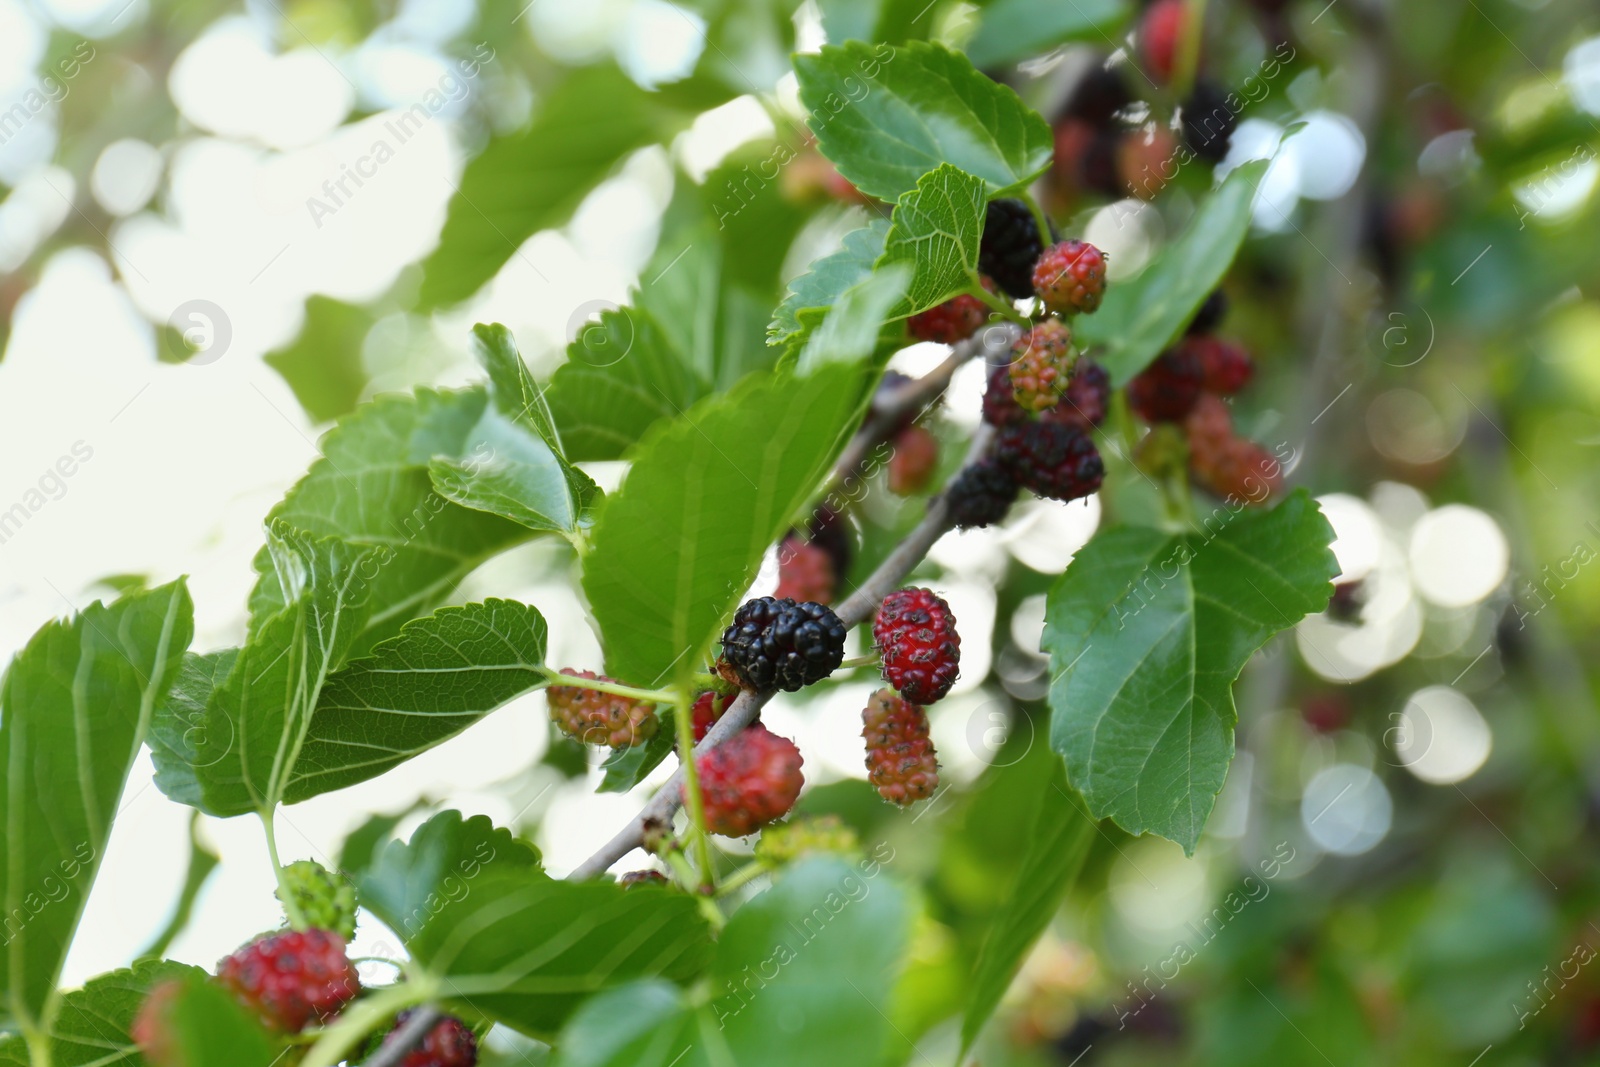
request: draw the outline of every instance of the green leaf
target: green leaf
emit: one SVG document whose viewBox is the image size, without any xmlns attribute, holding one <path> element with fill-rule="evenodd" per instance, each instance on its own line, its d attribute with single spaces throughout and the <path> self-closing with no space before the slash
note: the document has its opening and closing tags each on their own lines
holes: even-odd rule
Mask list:
<svg viewBox="0 0 1600 1067">
<path fill-rule="evenodd" d="M 936 19 L 925 17 L 934 5 L 926 0 L 821 0 L 818 5 L 828 42 L 837 44 L 847 40 L 878 41 L 896 44 L 913 37 L 925 40 Z"/>
<path fill-rule="evenodd" d="M 666 981 L 646 980 L 624 986 L 588 1000 L 573 1016 L 564 1029 L 551 1067 L 698 1067 L 708 1062 L 707 1047 L 722 1049 L 722 1037 L 705 1009 L 693 1010 L 678 989 Z M 722 1063 L 736 1062 L 725 1054 Z"/>
<path fill-rule="evenodd" d="M 1250 226 L 1252 200 L 1265 172 L 1267 160 L 1251 162 L 1236 169 L 1200 206 L 1185 231 L 1134 279 L 1109 284 L 1103 304 L 1095 314 L 1078 317 L 1075 328 L 1083 342 L 1104 346 L 1098 357 L 1107 368 L 1116 387 L 1125 384 L 1182 334 L 1208 295 L 1216 288 L 1230 267 Z"/>
<path fill-rule="evenodd" d="M 736 911 L 723 932 L 711 977 L 713 1009 L 738 1062 L 760 1062 L 766 1067 L 808 1067 L 874 1061 L 890 1039 L 886 1008 L 910 933 L 910 907 L 903 889 L 882 875 L 882 862 L 870 857 L 854 863 L 834 857 L 818 857 L 795 864 L 774 886 Z M 776 965 L 778 977 L 753 990 L 746 984 L 753 969 L 765 976 Z M 804 1040 L 772 1041 L 777 1033 L 804 1035 Z"/>
<path fill-rule="evenodd" d="M 764 1067 L 820 1067 L 891 1062 L 883 1053 L 896 1038 L 889 1025 L 888 1004 L 908 939 L 911 912 L 904 891 L 882 876 L 882 862 L 869 858 L 852 864 L 836 857 L 818 857 L 796 864 L 770 889 L 747 902 L 731 918 L 718 945 L 711 974 L 711 1002 L 695 1007 L 665 983 L 635 983 L 594 999 L 574 1016 L 562 1035 L 553 1067 L 720 1067 L 730 1064 L 760 1064 Z"/>
<path fill-rule="evenodd" d="M 58 1015 L 51 1029 L 50 1046 L 52 1067 L 145 1067 L 145 1061 L 129 1034 L 133 1021 L 150 990 L 163 982 L 189 978 L 204 979 L 201 969 L 164 960 L 138 963 L 132 969 L 118 970 L 92 980 L 82 987 L 62 996 Z M 12 1036 L 0 1040 L 0 1066 L 34 1067 L 22 1036 Z"/>
<path fill-rule="evenodd" d="M 627 152 L 672 135 L 680 121 L 612 64 L 600 64 L 575 70 L 537 106 L 534 120 L 521 131 L 494 140 L 466 169 L 451 204 L 438 247 L 423 264 L 424 278 L 418 300 L 423 310 L 455 304 L 472 295 L 505 264 L 536 231 L 564 223 L 585 196 Z"/>
<path fill-rule="evenodd" d="M 985 68 L 998 67 L 1036 56 L 1068 41 L 1086 41 L 1103 44 L 1111 40 L 1130 16 L 1127 0 L 1075 0 L 1067 4 L 1055 0 L 996 0 L 978 12 L 978 27 L 965 49 L 973 64 Z"/>
<path fill-rule="evenodd" d="M 366 861 L 349 872 L 357 888 L 359 902 L 403 938 L 412 937 L 450 898 L 461 898 L 471 891 L 471 883 L 488 866 L 542 873 L 538 850 L 514 837 L 509 830 L 495 827 L 487 816 L 479 815 L 464 819 L 460 812 L 449 809 L 432 817 L 415 831 L 408 843 L 390 841 L 382 848 L 373 847 Z"/>
<path fill-rule="evenodd" d="M 682 365 L 713 392 L 729 388 L 752 370 L 769 368 L 775 357 L 760 342 L 768 315 L 779 295 L 777 271 L 782 262 L 757 261 L 753 252 L 735 247 L 741 239 L 761 245 L 770 255 L 788 250 L 785 230 L 795 225 L 795 218 L 766 207 L 775 196 L 764 191 L 744 211 L 713 224 L 699 195 L 692 204 L 691 221 L 665 236 L 643 274 L 635 302 L 666 334 Z M 751 228 L 768 219 L 782 227 L 775 232 L 759 232 Z"/>
<path fill-rule="evenodd" d="M 586 513 L 599 491 L 591 479 L 568 463 L 552 413 L 521 357 L 509 330 L 503 326 L 478 324 L 473 331 L 473 351 L 489 375 L 491 403 L 470 436 L 464 459 L 437 457 L 428 465 L 433 487 L 442 496 L 464 506 L 496 514 L 536 530 L 571 534 L 588 519 Z"/>
<path fill-rule="evenodd" d="M 529 430 L 549 444 L 558 455 L 563 453 L 561 438 L 543 394 L 521 356 L 510 330 L 500 324 L 480 324 L 474 326 L 472 332 L 472 351 L 488 375 L 492 405 L 515 424 Z"/>
<path fill-rule="evenodd" d="M 285 1049 L 272 1039 L 259 1023 L 248 1014 L 229 993 L 202 973 L 183 978 L 183 987 L 169 1007 L 169 1030 L 178 1062 L 200 1067 L 280 1067 L 285 1059 Z"/>
<path fill-rule="evenodd" d="M 653 887 L 627 889 L 610 882 L 571 882 L 552 879 L 512 844 L 483 848 L 497 839 L 486 831 L 486 821 L 469 820 L 464 824 L 445 823 L 437 835 L 443 846 L 388 846 L 372 874 L 359 881 L 364 903 L 374 899 L 396 926 L 415 960 L 441 980 L 443 996 L 539 1038 L 555 1033 L 584 998 L 637 979 L 655 977 L 686 982 L 702 972 L 711 950 L 709 931 L 694 899 L 686 894 Z M 428 875 L 443 874 L 424 895 L 418 893 L 431 879 L 410 874 L 411 864 L 426 864 Z"/>
<path fill-rule="evenodd" d="M 716 631 L 752 582 L 763 555 L 814 491 L 856 424 L 866 400 L 870 375 L 860 367 L 834 363 L 813 375 L 753 374 L 729 394 L 706 399 L 680 418 L 654 428 L 640 445 L 624 484 L 605 501 L 584 570 L 583 586 L 605 642 L 608 674 L 638 685 L 654 686 L 698 670 Z"/>
<path fill-rule="evenodd" d="M 407 623 L 398 636 L 377 646 L 369 656 L 350 662 L 327 679 L 285 791 L 285 802 L 294 803 L 371 778 L 449 739 L 513 699 L 547 684 L 541 668 L 546 650 L 546 623 L 535 607 L 492 598 L 484 602 L 439 609 L 434 615 Z"/>
<path fill-rule="evenodd" d="M 675 716 L 672 710 L 659 710 L 658 715 L 659 721 L 657 733 L 644 743 L 611 751 L 602 764 L 603 778 L 596 791 L 603 793 L 625 793 L 639 785 L 673 751 L 675 742 Z"/>
<path fill-rule="evenodd" d="M 1270 511 L 1234 512 L 1223 507 L 1196 532 L 1169 534 L 1147 527 L 1123 526 L 1101 532 L 1081 551 L 1048 595 L 1043 647 L 1051 661 L 1052 746 L 1066 758 L 1068 774 L 1096 818 L 1111 818 L 1130 833 L 1156 832 L 1193 851 L 1231 763 L 1236 715 L 1231 686 L 1252 654 L 1274 634 L 1327 605 L 1338 566 L 1330 549 L 1332 529 L 1303 489 Z"/>
<path fill-rule="evenodd" d="M 157 715 L 150 737 L 158 787 L 171 798 L 225 817 L 258 810 L 260 767 L 244 772 L 236 737 L 271 746 L 255 760 L 271 765 L 278 747 L 273 727 L 294 733 L 295 742 L 282 770 L 280 800 L 289 804 L 370 779 L 452 737 L 508 701 L 546 683 L 541 669 L 547 628 L 536 608 L 495 598 L 483 603 L 443 608 L 431 616 L 408 623 L 396 637 L 328 675 L 320 684 L 310 723 L 290 722 L 270 700 L 241 727 L 242 702 L 257 699 L 250 692 L 240 693 L 243 678 L 263 672 L 250 663 L 275 660 L 274 640 L 298 655 L 290 617 L 275 622 L 260 641 L 244 648 L 187 657 L 171 696 Z"/>
<path fill-rule="evenodd" d="M 311 419 L 321 422 L 344 416 L 355 408 L 369 379 L 362 357 L 363 343 L 374 322 L 371 313 L 364 308 L 320 295 L 312 295 L 306 300 L 304 322 L 297 338 L 289 345 L 266 354 L 262 359 L 282 375 Z"/>
<path fill-rule="evenodd" d="M 912 267 L 905 262 L 890 264 L 845 292 L 807 340 L 799 355 L 796 366 L 802 374 L 833 363 L 856 364 L 866 359 L 879 349 L 881 343 L 894 338 L 886 329 L 886 324 L 898 318 L 894 309 L 904 307 L 906 289 L 912 278 Z"/>
<path fill-rule="evenodd" d="M 801 98 L 821 148 L 842 174 L 866 194 L 893 201 L 914 188 L 921 176 L 947 162 L 984 180 L 991 197 L 1023 188 L 1049 166 L 1053 146 L 1049 126 L 1010 89 L 981 74 L 965 56 L 938 45 L 916 42 L 896 48 L 853 42 L 794 58 Z"/>
<path fill-rule="evenodd" d="M 391 837 L 395 830 L 409 815 L 428 806 L 422 798 L 418 798 L 407 808 L 400 811 L 373 815 L 346 836 L 342 844 L 336 867 L 347 876 L 371 866 L 378 851 Z"/>
<path fill-rule="evenodd" d="M 175 698 L 160 709 L 150 737 L 158 787 L 171 798 L 218 817 L 269 811 L 284 800 L 308 735 L 323 685 L 348 654 L 368 612 L 367 591 L 375 555 L 336 539 L 316 538 L 278 524 L 267 539 L 281 598 L 288 605 L 273 615 L 253 623 L 246 644 L 231 657 L 219 654 L 191 658 L 179 679 Z"/>
<path fill-rule="evenodd" d="M 1059 909 L 1062 900 L 1075 881 L 1095 836 L 1095 822 L 1066 781 L 1061 761 L 1052 757 L 1053 766 L 1048 787 L 1040 792 L 1026 839 L 1026 851 L 1009 900 L 1002 908 L 978 958 L 962 1028 L 963 1053 L 969 1049 L 1016 976 L 1026 956 Z"/>
<path fill-rule="evenodd" d="M 482 561 L 530 537 L 528 528 L 490 514 L 454 505 L 433 490 L 427 466 L 435 456 L 462 457 L 488 402 L 484 389 L 455 392 L 420 390 L 409 396 L 385 396 L 363 406 L 328 433 L 321 442 L 323 455 L 268 516 L 268 525 L 280 521 L 317 537 L 336 537 L 374 550 L 379 564 L 369 579 L 370 614 L 354 650 L 361 651 L 396 633 L 404 622 L 431 609 Z M 254 563 L 261 577 L 251 595 L 252 626 L 287 606 L 272 572 L 271 554 L 264 548 Z"/>
<path fill-rule="evenodd" d="M 40 1033 L 50 1028 L 57 1004 L 56 983 L 103 856 L 128 772 L 142 744 L 155 709 L 178 674 L 180 660 L 193 635 L 193 608 L 182 579 L 148 592 L 127 595 L 108 606 L 96 602 L 72 619 L 51 622 L 37 632 L 10 665 L 0 685 L 0 768 L 4 768 L 4 789 L 0 791 L 0 847 L 5 859 L 0 878 L 5 920 L 5 1005 L 16 1025 Z"/>
<path fill-rule="evenodd" d="M 839 251 L 814 261 L 808 272 L 791 281 L 789 293 L 777 309 L 768 330 L 768 344 L 781 345 L 814 327 L 845 292 L 869 277 L 883 252 L 890 224 L 887 220 L 875 218 L 868 225 L 847 234 Z"/>
<path fill-rule="evenodd" d="M 915 271 L 903 306 L 897 309 L 898 317 L 913 315 L 939 304 L 976 283 L 980 240 L 985 218 L 986 199 L 984 181 L 945 163 L 919 178 L 915 189 L 902 195 L 895 207 L 882 254 L 875 266 L 880 271 L 895 263 L 911 264 Z"/>
<path fill-rule="evenodd" d="M 671 204 L 663 221 L 663 236 L 654 257 L 641 276 L 641 291 L 649 296 L 673 294 L 663 305 L 691 306 L 706 296 L 691 289 L 705 278 L 704 267 L 679 276 L 678 268 L 697 256 L 707 263 L 714 262 L 724 303 L 731 294 L 748 294 L 760 302 L 761 329 L 781 290 L 781 271 L 794 239 L 814 214 L 809 206 L 797 202 L 784 188 L 782 172 L 799 154 L 789 139 L 756 140 L 732 153 L 697 185 L 680 171 Z M 704 316 L 698 316 L 694 326 L 703 328 Z M 686 248 L 693 249 L 682 260 L 678 258 Z M 662 311 L 662 305 L 651 303 L 652 310 Z"/>
<path fill-rule="evenodd" d="M 551 382 L 550 404 L 574 460 L 614 459 L 624 455 L 656 421 L 674 418 L 708 393 L 730 388 L 749 373 L 770 368 L 779 355 L 761 343 L 767 320 L 778 293 L 778 274 L 785 252 L 806 216 L 782 196 L 775 168 L 793 156 L 793 149 L 781 146 L 740 165 L 735 157 L 707 176 L 704 187 L 681 175 L 664 219 L 662 240 L 643 272 L 630 306 L 616 308 L 600 303 L 598 321 L 583 324 Z"/>
<path fill-rule="evenodd" d="M 584 477 L 567 466 L 547 442 L 521 428 L 490 407 L 472 433 L 471 453 L 464 459 L 435 458 L 429 465 L 428 471 L 433 489 L 442 497 L 464 507 L 493 514 L 518 523 L 534 531 L 570 533 L 577 529 L 588 499 L 575 500 L 568 472 Z"/>
<path fill-rule="evenodd" d="M 563 436 L 569 458 L 575 461 L 618 459 L 659 421 L 675 418 L 709 392 L 709 383 L 695 374 L 650 313 L 638 308 L 623 307 L 602 311 L 597 322 L 584 326 L 567 350 L 567 361 L 555 371 L 548 395 L 550 407 Z"/>
</svg>

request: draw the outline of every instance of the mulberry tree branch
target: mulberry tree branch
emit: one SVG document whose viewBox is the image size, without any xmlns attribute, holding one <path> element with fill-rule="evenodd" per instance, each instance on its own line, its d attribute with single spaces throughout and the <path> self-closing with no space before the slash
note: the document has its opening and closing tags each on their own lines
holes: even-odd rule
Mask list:
<svg viewBox="0 0 1600 1067">
<path fill-rule="evenodd" d="M 991 323 L 972 337 L 953 345 L 950 355 L 928 374 L 877 396 L 865 421 L 836 462 L 831 481 L 825 495 L 825 501 L 847 491 L 851 483 L 859 479 L 874 450 L 893 437 L 895 430 L 904 422 L 914 417 L 943 394 L 956 371 L 970 360 L 981 357 L 986 361 L 1007 351 L 1020 334 L 1018 327 L 1009 323 Z"/>
<path fill-rule="evenodd" d="M 870 620 L 884 597 L 899 586 L 941 536 L 951 528 L 946 501 L 942 495 L 931 500 L 926 516 L 878 567 L 861 586 L 836 608 L 836 613 L 847 628 Z M 680 805 L 684 773 L 681 766 L 625 828 L 568 876 L 575 881 L 597 877 L 634 848 L 641 846 L 650 830 L 667 826 Z M 775 690 L 742 692 L 694 748 L 695 757 L 700 757 L 750 725 Z M 992 432 L 985 424 L 975 432 L 963 469 L 988 453 Z"/>
</svg>

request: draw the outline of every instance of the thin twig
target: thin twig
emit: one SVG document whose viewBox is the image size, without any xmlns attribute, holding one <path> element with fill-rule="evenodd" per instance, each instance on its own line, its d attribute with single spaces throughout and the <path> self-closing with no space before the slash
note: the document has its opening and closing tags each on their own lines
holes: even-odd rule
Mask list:
<svg viewBox="0 0 1600 1067">
<path fill-rule="evenodd" d="M 854 593 L 836 608 L 836 613 L 847 628 L 871 619 L 884 596 L 899 586 L 937 540 L 950 528 L 948 510 L 943 496 L 932 499 L 925 517 Z M 681 803 L 683 772 L 681 766 L 649 801 L 638 815 L 622 830 L 568 876 L 574 881 L 597 877 L 634 848 L 641 846 L 650 827 L 666 827 Z M 715 722 L 693 752 L 697 758 L 749 726 L 775 691 L 742 691 L 725 713 Z M 969 466 L 987 453 L 993 432 L 984 424 L 975 432 L 964 466 Z"/>
<path fill-rule="evenodd" d="M 371 1058 L 365 1061 L 364 1067 L 396 1067 L 419 1045 L 426 1035 L 442 1017 L 440 1009 L 430 1003 L 415 1008 L 404 1022 Z"/>
<path fill-rule="evenodd" d="M 988 326 L 972 337 L 953 346 L 951 353 L 942 363 L 927 374 L 876 398 L 869 415 L 836 462 L 831 480 L 824 494 L 825 500 L 843 492 L 860 474 L 872 451 L 892 436 L 894 431 L 909 417 L 913 417 L 943 394 L 955 372 L 963 365 L 974 358 L 982 357 L 985 361 L 1006 351 L 1020 334 L 1020 330 L 1010 323 L 996 323 Z"/>
</svg>

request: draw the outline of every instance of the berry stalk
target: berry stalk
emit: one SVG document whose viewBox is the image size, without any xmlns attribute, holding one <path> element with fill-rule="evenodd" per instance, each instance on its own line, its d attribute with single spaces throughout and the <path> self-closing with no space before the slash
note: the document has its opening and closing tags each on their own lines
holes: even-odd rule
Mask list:
<svg viewBox="0 0 1600 1067">
<path fill-rule="evenodd" d="M 310 929 L 309 924 L 300 909 L 280 858 L 275 831 L 275 807 L 269 807 L 259 812 L 263 827 L 267 849 L 278 889 L 278 895 L 282 900 L 289 926 L 296 931 Z"/>
<path fill-rule="evenodd" d="M 1032 325 L 1031 320 L 1022 314 L 1005 298 L 988 290 L 978 282 L 974 282 L 965 293 L 983 302 L 995 312 L 1016 325 L 1026 328 Z"/>
<path fill-rule="evenodd" d="M 1038 229 L 1041 242 L 1043 247 L 1048 248 L 1054 243 L 1054 239 L 1048 218 L 1035 198 L 1029 192 L 1025 191 L 1020 194 L 1020 198 L 1028 207 L 1033 216 Z"/>
<path fill-rule="evenodd" d="M 677 737 L 677 750 L 680 754 L 680 767 L 695 839 L 694 844 L 700 871 L 700 887 L 702 891 L 715 891 L 715 874 L 712 861 L 704 804 L 695 757 L 695 746 L 692 708 L 693 698 L 686 690 L 675 693 L 675 726 Z"/>
<path fill-rule="evenodd" d="M 574 674 L 565 674 L 542 665 L 539 670 L 556 685 L 573 688 L 589 689 L 648 703 L 669 704 L 677 700 L 678 694 L 672 690 L 655 690 L 638 688 L 600 679 L 592 679 Z"/>
</svg>

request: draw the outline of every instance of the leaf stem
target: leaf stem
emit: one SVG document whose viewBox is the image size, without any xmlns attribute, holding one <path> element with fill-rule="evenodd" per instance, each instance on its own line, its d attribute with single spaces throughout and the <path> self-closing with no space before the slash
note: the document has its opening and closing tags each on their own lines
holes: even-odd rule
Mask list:
<svg viewBox="0 0 1600 1067">
<path fill-rule="evenodd" d="M 53 1049 L 51 1039 L 48 1033 L 29 1026 L 24 1028 L 23 1035 L 28 1051 L 31 1067 L 53 1067 Z"/>
<path fill-rule="evenodd" d="M 722 881 L 717 892 L 718 897 L 728 895 L 758 877 L 769 872 L 769 868 L 764 864 L 758 861 L 747 864 Z"/>
<path fill-rule="evenodd" d="M 716 884 L 705 817 L 703 798 L 698 777 L 698 769 L 694 754 L 695 742 L 693 729 L 692 698 L 688 691 L 679 689 L 675 694 L 676 712 L 674 717 L 677 735 L 677 748 L 683 773 L 684 793 L 691 819 L 694 844 L 700 867 L 700 890 L 714 892 Z"/>
<path fill-rule="evenodd" d="M 286 877 L 280 858 L 275 831 L 275 807 L 269 807 L 258 812 L 263 826 L 267 848 L 281 900 L 290 926 L 296 930 L 305 930 L 309 928 L 309 924 L 301 911 Z"/>
<path fill-rule="evenodd" d="M 859 656 L 847 658 L 841 661 L 839 669 L 844 670 L 875 666 L 879 664 L 881 658 L 875 649 L 873 652 Z"/>
<path fill-rule="evenodd" d="M 981 301 L 1002 317 L 1027 329 L 1032 327 L 1032 321 L 1021 313 L 1005 299 L 987 289 L 975 280 L 967 289 L 967 293 Z"/>
<path fill-rule="evenodd" d="M 552 668 L 541 666 L 540 670 L 549 678 L 552 685 L 568 686 L 593 690 L 653 704 L 675 703 L 677 696 L 674 690 L 637 688 L 602 679 L 590 679 L 575 675 L 564 674 Z"/>
</svg>

